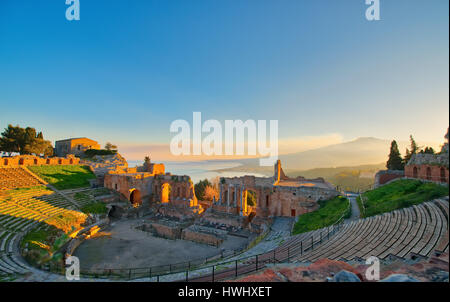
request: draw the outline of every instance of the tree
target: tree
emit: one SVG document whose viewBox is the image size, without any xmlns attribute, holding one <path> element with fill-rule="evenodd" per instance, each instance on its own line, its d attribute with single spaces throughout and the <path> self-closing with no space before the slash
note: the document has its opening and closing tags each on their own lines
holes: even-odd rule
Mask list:
<svg viewBox="0 0 450 302">
<path fill-rule="evenodd" d="M 435 150 L 431 147 L 425 147 L 425 149 L 421 150 L 420 153 L 423 154 L 435 154 Z"/>
<path fill-rule="evenodd" d="M 203 200 L 209 201 L 213 201 L 213 199 L 218 200 L 219 196 L 219 191 L 211 185 L 207 185 L 205 188 L 203 196 Z"/>
<path fill-rule="evenodd" d="M 196 184 L 195 184 L 194 188 L 197 199 L 202 200 L 204 200 L 205 196 L 204 197 L 206 187 L 208 186 L 212 186 L 210 182 L 206 179 L 202 180 L 201 180 Z"/>
<path fill-rule="evenodd" d="M 149 156 L 145 156 L 144 158 L 144 162 L 143 166 L 145 170 L 145 171 L 149 171 L 151 164 L 151 160 Z"/>
<path fill-rule="evenodd" d="M 17 152 L 21 154 L 33 154 L 33 153 L 38 155 L 43 154 L 53 154 L 53 148 L 50 141 L 44 140 L 42 132 L 37 133 L 35 129 L 30 127 L 22 128 L 18 125 L 13 127 L 11 124 L 1 133 L 0 142 L 0 150 L 11 153 L 12 152 Z"/>
<path fill-rule="evenodd" d="M 397 142 L 394 139 L 391 143 L 390 152 L 388 160 L 386 164 L 387 169 L 392 170 L 402 170 L 404 169 L 404 165 L 399 151 Z"/>
<path fill-rule="evenodd" d="M 406 165 L 409 161 L 411 159 L 412 155 L 417 154 L 420 150 L 420 149 L 416 143 L 412 135 L 410 135 L 410 150 L 407 149 L 406 152 L 406 154 L 404 158 L 404 164 Z"/>
<path fill-rule="evenodd" d="M 109 151 L 116 150 L 117 150 L 117 146 L 112 144 L 113 143 L 107 142 L 105 145 L 105 149 Z"/>
<path fill-rule="evenodd" d="M 247 205 L 251 206 L 255 206 L 257 205 L 257 201 L 256 194 L 254 191 L 247 191 Z"/>
</svg>

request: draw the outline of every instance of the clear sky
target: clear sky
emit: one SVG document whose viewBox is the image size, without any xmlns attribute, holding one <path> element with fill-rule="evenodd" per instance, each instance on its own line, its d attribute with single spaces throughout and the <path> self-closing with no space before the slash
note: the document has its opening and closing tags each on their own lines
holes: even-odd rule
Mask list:
<svg viewBox="0 0 450 302">
<path fill-rule="evenodd" d="M 81 0 L 81 20 L 69 22 L 65 18 L 65 0 L 36 1 L 32 0 L 0 0 L 0 129 L 9 123 L 35 127 L 49 140 L 86 136 L 104 143 L 109 141 L 128 148 L 135 146 L 144 152 L 147 145 L 168 143 L 173 135 L 169 131 L 170 122 L 177 119 L 192 120 L 192 111 L 201 111 L 204 119 L 279 119 L 279 138 L 285 142 L 310 142 L 349 140 L 363 136 L 407 140 L 410 133 L 418 140 L 442 142 L 449 123 L 449 31 L 448 0 L 381 0 L 381 20 L 369 22 L 365 18 L 365 0 L 229 0 L 225 1 L 205 0 Z"/>
</svg>

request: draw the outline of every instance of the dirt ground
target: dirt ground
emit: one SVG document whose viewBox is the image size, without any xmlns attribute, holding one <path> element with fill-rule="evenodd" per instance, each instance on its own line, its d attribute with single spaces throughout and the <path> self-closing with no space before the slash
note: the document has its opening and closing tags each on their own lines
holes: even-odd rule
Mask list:
<svg viewBox="0 0 450 302">
<path fill-rule="evenodd" d="M 214 256 L 220 254 L 222 249 L 233 250 L 241 248 L 247 244 L 249 240 L 244 238 L 229 236 L 227 240 L 218 248 L 211 246 L 183 240 L 171 240 L 162 238 L 154 237 L 149 233 L 137 230 L 129 226 L 138 224 L 139 220 L 126 220 L 116 222 L 106 231 L 111 232 L 111 236 L 91 239 L 84 242 L 76 249 L 74 255 L 80 259 L 81 270 L 111 268 L 130 268 L 149 267 L 184 262 Z"/>
</svg>

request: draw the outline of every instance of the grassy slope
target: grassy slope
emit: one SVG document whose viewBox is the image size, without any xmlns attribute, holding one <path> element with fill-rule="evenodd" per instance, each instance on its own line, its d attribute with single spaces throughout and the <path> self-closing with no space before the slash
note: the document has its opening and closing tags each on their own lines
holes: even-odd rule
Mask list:
<svg viewBox="0 0 450 302">
<path fill-rule="evenodd" d="M 91 172 L 87 166 L 73 165 L 60 165 L 56 166 L 33 166 L 27 167 L 34 173 L 35 173 L 49 183 L 53 185 L 58 189 L 62 190 L 66 189 L 70 189 L 89 186 L 89 179 L 95 178 L 95 175 Z"/>
<path fill-rule="evenodd" d="M 102 202 L 95 202 L 86 205 L 81 208 L 81 211 L 87 214 L 105 214 L 107 213 L 107 209 L 106 205 Z"/>
<path fill-rule="evenodd" d="M 365 193 L 363 195 L 365 211 L 361 211 L 364 217 L 374 216 L 375 215 L 414 205 L 440 197 L 448 195 L 450 190 L 446 187 L 437 184 L 422 182 L 418 180 L 399 180 L 391 183 Z M 361 201 L 358 197 L 358 203 L 361 209 Z"/>
<path fill-rule="evenodd" d="M 343 197 L 339 196 L 330 200 L 324 201 L 319 201 L 320 207 L 317 211 L 312 212 L 301 215 L 295 225 L 293 230 L 293 234 L 297 234 L 306 232 L 318 229 L 329 226 L 335 223 L 342 215 L 346 214 L 345 217 L 349 216 L 351 212 L 351 208 L 349 206 L 348 200 Z"/>
</svg>

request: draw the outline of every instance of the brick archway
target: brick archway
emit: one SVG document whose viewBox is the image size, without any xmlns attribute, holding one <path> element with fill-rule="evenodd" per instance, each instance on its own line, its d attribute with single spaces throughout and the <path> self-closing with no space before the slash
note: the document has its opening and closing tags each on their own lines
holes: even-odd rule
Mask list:
<svg viewBox="0 0 450 302">
<path fill-rule="evenodd" d="M 161 199 L 160 197 L 161 203 L 169 203 L 170 201 L 170 195 L 171 187 L 169 183 L 163 183 L 161 187 Z"/>
<path fill-rule="evenodd" d="M 129 201 L 134 205 L 138 205 L 142 204 L 141 193 L 138 189 L 131 189 L 130 192 L 130 196 Z"/>
</svg>

